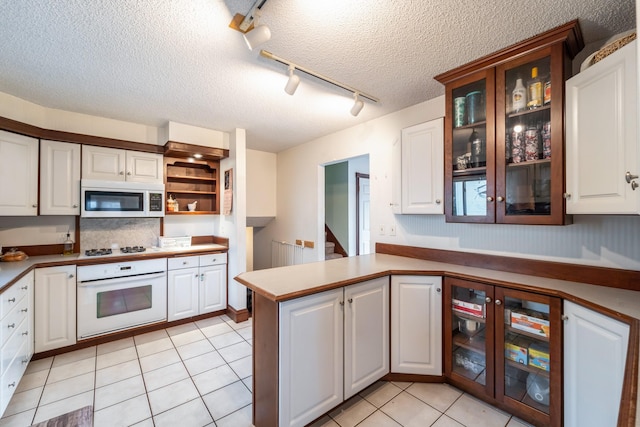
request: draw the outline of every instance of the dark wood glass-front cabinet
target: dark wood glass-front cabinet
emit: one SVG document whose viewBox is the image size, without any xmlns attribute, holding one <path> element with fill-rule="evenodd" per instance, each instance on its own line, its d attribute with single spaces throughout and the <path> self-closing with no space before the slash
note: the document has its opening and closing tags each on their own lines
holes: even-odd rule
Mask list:
<svg viewBox="0 0 640 427">
<path fill-rule="evenodd" d="M 561 353 L 561 300 L 557 298 L 458 279 L 445 278 L 444 311 L 444 344 L 445 374 L 451 383 L 524 419 L 539 426 L 560 426 L 562 420 Z"/>
<path fill-rule="evenodd" d="M 565 224 L 564 188 L 564 82 L 571 74 L 570 60 L 584 47 L 578 23 L 574 21 L 435 77 L 445 88 L 445 211 L 447 222 L 538 224 Z"/>
</svg>

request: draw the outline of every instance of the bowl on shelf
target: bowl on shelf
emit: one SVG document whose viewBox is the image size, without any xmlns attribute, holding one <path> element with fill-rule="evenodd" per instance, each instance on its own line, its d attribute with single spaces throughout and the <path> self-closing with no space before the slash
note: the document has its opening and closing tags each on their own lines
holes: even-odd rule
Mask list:
<svg viewBox="0 0 640 427">
<path fill-rule="evenodd" d="M 192 203 L 187 204 L 187 206 L 188 210 L 192 212 L 195 211 L 196 207 L 197 201 L 195 201 Z"/>
</svg>

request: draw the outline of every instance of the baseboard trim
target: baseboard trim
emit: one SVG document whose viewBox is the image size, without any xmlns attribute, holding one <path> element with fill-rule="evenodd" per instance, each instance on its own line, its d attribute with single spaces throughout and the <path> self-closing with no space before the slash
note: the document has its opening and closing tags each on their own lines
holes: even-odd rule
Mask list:
<svg viewBox="0 0 640 427">
<path fill-rule="evenodd" d="M 250 315 L 249 311 L 246 308 L 244 309 L 237 310 L 231 306 L 227 306 L 227 315 L 229 318 L 237 323 L 240 323 L 245 321 L 249 319 Z"/>
</svg>

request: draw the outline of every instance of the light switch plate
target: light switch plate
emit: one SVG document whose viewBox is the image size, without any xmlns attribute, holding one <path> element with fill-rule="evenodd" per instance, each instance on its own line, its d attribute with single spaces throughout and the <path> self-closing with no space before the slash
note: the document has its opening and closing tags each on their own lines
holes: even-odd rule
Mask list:
<svg viewBox="0 0 640 427">
<path fill-rule="evenodd" d="M 385 226 L 383 225 L 379 225 L 379 235 L 385 235 Z"/>
<path fill-rule="evenodd" d="M 396 234 L 396 225 L 394 224 L 389 226 L 389 236 L 395 236 Z"/>
</svg>

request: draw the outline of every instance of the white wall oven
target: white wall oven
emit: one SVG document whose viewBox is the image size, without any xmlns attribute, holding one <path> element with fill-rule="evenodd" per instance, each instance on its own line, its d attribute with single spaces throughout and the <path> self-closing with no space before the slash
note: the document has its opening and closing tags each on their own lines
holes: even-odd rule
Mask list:
<svg viewBox="0 0 640 427">
<path fill-rule="evenodd" d="M 81 266 L 77 267 L 77 332 L 79 340 L 99 335 L 166 320 L 167 316 L 167 298 L 166 259 L 157 259 Z"/>
<path fill-rule="evenodd" d="M 164 217 L 164 184 L 156 183 L 119 182 L 92 180 L 81 180 L 81 217 Z"/>
</svg>

